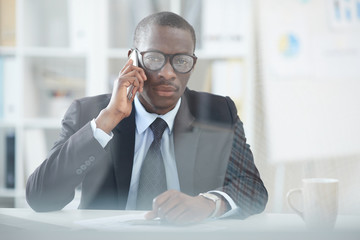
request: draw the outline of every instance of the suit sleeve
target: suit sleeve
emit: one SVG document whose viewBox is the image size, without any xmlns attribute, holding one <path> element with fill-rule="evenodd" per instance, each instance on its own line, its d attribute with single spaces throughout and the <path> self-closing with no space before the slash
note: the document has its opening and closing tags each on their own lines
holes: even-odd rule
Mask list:
<svg viewBox="0 0 360 240">
<path fill-rule="evenodd" d="M 54 145 L 47 157 L 42 163 L 30 176 L 27 182 L 26 189 L 26 198 L 29 205 L 36 211 L 42 212 L 60 210 L 73 200 L 76 188 L 82 181 L 87 171 L 91 169 L 95 164 L 103 158 L 105 151 L 94 137 L 91 127 L 89 122 L 82 125 L 79 120 L 81 112 L 81 105 L 79 101 L 74 101 L 66 113 L 62 122 L 62 127 L 59 139 Z"/>
<path fill-rule="evenodd" d="M 234 136 L 230 155 L 225 176 L 224 185 L 220 190 L 228 194 L 234 201 L 238 207 L 235 214 L 231 214 L 234 217 L 242 219 L 254 214 L 261 213 L 265 208 L 268 198 L 268 193 L 260 177 L 260 175 L 255 165 L 252 153 L 249 146 L 246 141 L 243 125 L 237 114 L 233 114 L 235 123 L 234 130 Z"/>
</svg>

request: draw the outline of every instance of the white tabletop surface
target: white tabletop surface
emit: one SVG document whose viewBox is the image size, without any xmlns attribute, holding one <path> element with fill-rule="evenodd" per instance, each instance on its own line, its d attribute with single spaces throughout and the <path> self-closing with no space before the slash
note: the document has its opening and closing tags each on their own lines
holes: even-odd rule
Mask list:
<svg viewBox="0 0 360 240">
<path fill-rule="evenodd" d="M 307 230 L 303 221 L 300 217 L 294 214 L 277 214 L 265 213 L 253 216 L 245 220 L 227 219 L 209 221 L 199 224 L 188 226 L 174 226 L 161 224 L 160 222 L 149 222 L 141 220 L 144 212 L 134 211 L 104 210 L 66 210 L 43 213 L 37 213 L 30 209 L 0 208 L 0 235 L 0 239 L 18 239 L 26 237 L 38 237 L 38 239 L 46 239 L 50 237 L 52 239 L 98 239 L 104 237 L 104 239 L 191 239 L 241 239 L 245 237 L 247 239 L 295 239 L 360 239 L 360 216 L 339 215 L 334 229 L 330 231 L 318 231 L 316 232 Z"/>
</svg>

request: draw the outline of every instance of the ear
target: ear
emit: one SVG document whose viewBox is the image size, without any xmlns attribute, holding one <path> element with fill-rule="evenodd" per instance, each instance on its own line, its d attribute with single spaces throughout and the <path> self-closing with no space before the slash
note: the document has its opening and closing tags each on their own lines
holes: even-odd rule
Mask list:
<svg viewBox="0 0 360 240">
<path fill-rule="evenodd" d="M 128 57 L 130 57 L 131 52 L 132 54 L 133 49 L 129 49 L 128 52 Z"/>
</svg>

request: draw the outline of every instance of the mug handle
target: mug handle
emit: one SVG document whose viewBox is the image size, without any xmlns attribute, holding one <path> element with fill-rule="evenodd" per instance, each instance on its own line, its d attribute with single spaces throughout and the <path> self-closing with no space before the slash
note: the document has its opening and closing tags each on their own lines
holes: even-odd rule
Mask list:
<svg viewBox="0 0 360 240">
<path fill-rule="evenodd" d="M 294 210 L 297 214 L 303 218 L 303 212 L 302 212 L 296 208 L 293 204 L 291 200 L 291 194 L 292 196 L 295 192 L 299 192 L 302 193 L 302 189 L 300 188 L 295 188 L 297 189 L 292 189 L 288 192 L 286 197 L 288 204 L 292 210 Z"/>
</svg>

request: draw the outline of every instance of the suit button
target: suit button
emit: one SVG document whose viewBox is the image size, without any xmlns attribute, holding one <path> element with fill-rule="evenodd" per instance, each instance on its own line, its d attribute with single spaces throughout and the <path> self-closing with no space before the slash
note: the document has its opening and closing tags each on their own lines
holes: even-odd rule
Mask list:
<svg viewBox="0 0 360 240">
<path fill-rule="evenodd" d="M 81 169 L 77 169 L 76 172 L 76 174 L 81 175 L 83 171 Z"/>
<path fill-rule="evenodd" d="M 90 156 L 89 159 L 90 161 L 94 161 L 95 159 L 95 157 L 94 156 Z"/>
<path fill-rule="evenodd" d="M 79 167 L 83 170 L 86 170 L 87 166 L 86 165 L 82 165 Z"/>
<path fill-rule="evenodd" d="M 91 161 L 87 160 L 86 159 L 85 164 L 86 166 L 90 166 L 91 165 Z"/>
</svg>

